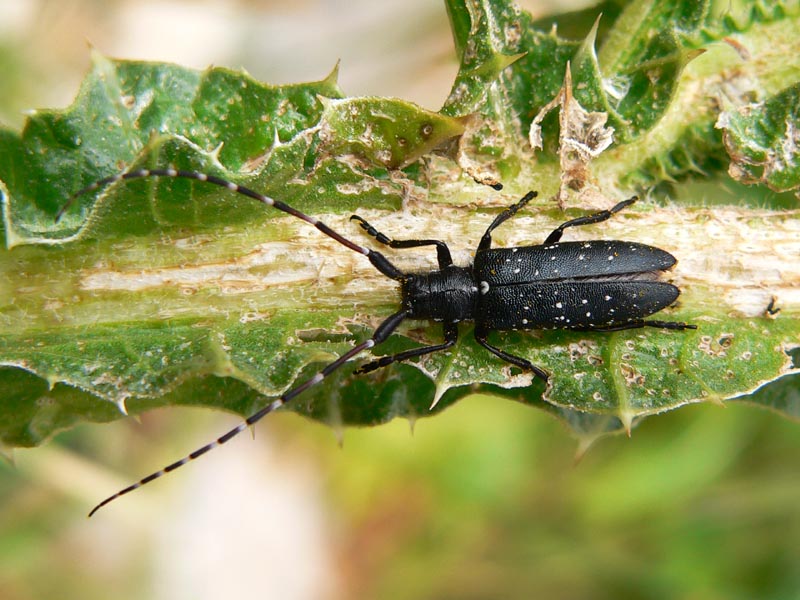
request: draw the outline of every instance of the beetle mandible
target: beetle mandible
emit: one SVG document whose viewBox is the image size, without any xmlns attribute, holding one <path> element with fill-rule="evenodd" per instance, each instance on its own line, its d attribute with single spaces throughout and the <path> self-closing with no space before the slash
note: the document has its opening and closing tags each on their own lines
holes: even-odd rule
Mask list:
<svg viewBox="0 0 800 600">
<path fill-rule="evenodd" d="M 427 272 L 405 273 L 390 262 L 383 254 L 352 242 L 322 222 L 278 200 L 211 174 L 167 168 L 133 170 L 100 180 L 74 194 L 56 215 L 58 220 L 78 196 L 123 180 L 152 177 L 184 178 L 213 184 L 256 200 L 309 223 L 330 238 L 367 258 L 382 275 L 398 282 L 401 288 L 401 308 L 381 323 L 369 339 L 358 344 L 314 375 L 275 399 L 216 440 L 103 500 L 91 510 L 89 516 L 110 502 L 178 468 L 226 442 L 311 387 L 318 384 L 352 358 L 384 342 L 405 319 L 430 320 L 443 323 L 444 343 L 416 348 L 367 362 L 355 371 L 362 374 L 398 362 L 450 348 L 456 343 L 460 321 L 473 321 L 475 340 L 494 355 L 546 381 L 549 374 L 529 361 L 489 344 L 489 331 L 544 329 L 565 329 L 607 332 L 648 326 L 675 330 L 696 329 L 695 325 L 679 322 L 644 319 L 672 304 L 680 294 L 679 288 L 658 278 L 677 262 L 670 253 L 650 245 L 614 240 L 559 242 L 565 229 L 603 222 L 638 199 L 634 196 L 604 211 L 566 221 L 553 230 L 541 245 L 507 248 L 492 248 L 491 233 L 538 195 L 532 191 L 497 215 L 480 239 L 472 266 L 454 266 L 447 243 L 439 240 L 395 240 L 378 231 L 360 216 L 351 216 L 372 239 L 394 250 L 434 245 L 439 268 Z"/>
</svg>

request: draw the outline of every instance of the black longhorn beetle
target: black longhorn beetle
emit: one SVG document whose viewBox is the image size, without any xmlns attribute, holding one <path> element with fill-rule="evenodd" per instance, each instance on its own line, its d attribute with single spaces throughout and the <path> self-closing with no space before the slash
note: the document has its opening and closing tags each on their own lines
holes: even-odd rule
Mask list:
<svg viewBox="0 0 800 600">
<path fill-rule="evenodd" d="M 310 378 L 280 396 L 214 441 L 103 500 L 90 511 L 89 516 L 108 503 L 180 467 L 229 440 L 325 378 L 354 357 L 384 342 L 405 319 L 441 321 L 445 342 L 378 358 L 361 366 L 355 373 L 365 373 L 391 364 L 452 347 L 457 341 L 459 321 L 473 321 L 475 340 L 494 355 L 546 381 L 549 374 L 526 359 L 491 345 L 487 338 L 490 331 L 541 329 L 565 329 L 608 332 L 648 326 L 675 330 L 696 329 L 695 325 L 677 322 L 643 319 L 671 305 L 681 293 L 677 287 L 658 278 L 677 262 L 667 251 L 639 243 L 614 240 L 559 242 L 566 228 L 603 222 L 636 201 L 636 196 L 620 202 L 610 209 L 566 221 L 553 230 L 541 245 L 507 248 L 491 248 L 491 232 L 514 215 L 538 194 L 531 192 L 496 216 L 480 239 L 472 266 L 454 266 L 447 243 L 439 240 L 394 240 L 378 231 L 360 216 L 351 216 L 377 242 L 394 249 L 436 246 L 438 268 L 427 272 L 404 273 L 379 252 L 355 244 L 316 219 L 280 201 L 213 175 L 170 168 L 136 170 L 105 178 L 75 193 L 56 215 L 58 221 L 78 196 L 122 180 L 152 177 L 185 178 L 213 184 L 251 198 L 301 219 L 351 250 L 364 255 L 381 274 L 401 284 L 401 308 L 377 327 L 370 338 L 354 347 Z"/>
</svg>

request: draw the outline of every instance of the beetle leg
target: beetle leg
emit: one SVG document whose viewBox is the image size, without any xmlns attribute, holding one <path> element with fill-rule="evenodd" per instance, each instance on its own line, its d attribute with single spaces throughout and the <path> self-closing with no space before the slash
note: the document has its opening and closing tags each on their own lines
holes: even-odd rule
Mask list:
<svg viewBox="0 0 800 600">
<path fill-rule="evenodd" d="M 549 245 L 557 242 L 560 240 L 564 230 L 570 227 L 592 224 L 605 221 L 612 217 L 615 213 L 632 204 L 638 200 L 638 196 L 634 196 L 626 200 L 621 201 L 609 210 L 602 211 L 589 215 L 577 218 L 563 223 L 550 234 L 542 245 Z"/>
<path fill-rule="evenodd" d="M 478 251 L 490 249 L 491 244 L 491 232 L 504 222 L 512 217 L 531 200 L 537 196 L 539 192 L 530 191 L 520 200 L 497 215 L 482 237 L 478 246 Z"/>
<path fill-rule="evenodd" d="M 693 324 L 689 324 L 681 322 L 662 321 L 656 320 L 647 320 L 643 322 L 645 326 L 668 329 L 679 330 L 693 329 L 697 329 L 697 326 Z"/>
<path fill-rule="evenodd" d="M 444 336 L 445 340 L 442 344 L 427 346 L 416 348 L 389 356 L 385 356 L 360 366 L 354 373 L 359 374 L 370 372 L 396 362 L 404 361 L 411 358 L 428 354 L 449 348 L 453 346 L 457 340 L 458 336 L 458 329 L 456 323 L 444 323 Z"/>
<path fill-rule="evenodd" d="M 448 247 L 445 242 L 438 240 L 424 239 L 426 240 L 395 240 L 378 231 L 365 220 L 359 216 L 353 215 L 350 219 L 358 222 L 368 235 L 376 239 L 376 241 L 395 249 L 401 249 L 417 247 L 429 245 L 435 245 L 437 250 L 437 258 L 440 269 L 444 269 L 452 265 L 452 258 Z"/>
<path fill-rule="evenodd" d="M 775 296 L 772 296 L 769 303 L 764 312 L 764 316 L 771 318 L 776 316 L 780 311 L 781 313 L 781 308 L 776 306 L 777 301 Z"/>
<path fill-rule="evenodd" d="M 590 331 L 609 332 L 646 327 L 652 327 L 677 330 L 697 329 L 696 325 L 681 322 L 677 322 L 654 320 L 645 320 L 641 319 L 607 326 L 586 328 L 582 328 L 579 330 Z"/>
<path fill-rule="evenodd" d="M 526 359 L 508 353 L 490 344 L 487 339 L 488 332 L 476 326 L 474 335 L 479 344 L 500 358 L 524 370 L 529 371 L 546 382 L 549 376 L 544 370 L 534 365 Z"/>
</svg>

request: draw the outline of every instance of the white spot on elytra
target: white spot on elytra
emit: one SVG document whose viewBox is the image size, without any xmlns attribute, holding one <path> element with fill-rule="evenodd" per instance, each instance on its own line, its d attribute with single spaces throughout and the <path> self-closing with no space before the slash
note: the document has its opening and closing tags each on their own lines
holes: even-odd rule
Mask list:
<svg viewBox="0 0 800 600">
<path fill-rule="evenodd" d="M 488 282 L 486 281 L 481 281 L 480 284 L 480 290 L 481 294 L 485 294 L 489 292 L 490 287 Z"/>
</svg>

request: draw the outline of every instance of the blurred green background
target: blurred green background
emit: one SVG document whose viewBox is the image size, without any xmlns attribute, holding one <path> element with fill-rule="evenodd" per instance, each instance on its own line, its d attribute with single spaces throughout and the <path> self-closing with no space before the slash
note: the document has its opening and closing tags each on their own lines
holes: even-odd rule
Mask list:
<svg viewBox="0 0 800 600">
<path fill-rule="evenodd" d="M 481 599 L 488 598 L 800 598 L 800 431 L 797 424 L 748 406 L 693 406 L 647 420 L 628 437 L 602 440 L 577 462 L 574 442 L 558 422 L 523 405 L 473 396 L 436 418 L 416 422 L 413 435 L 405 420 L 369 430 L 346 430 L 342 447 L 332 431 L 292 414 L 275 414 L 257 429 L 255 441 L 244 436 L 186 469 L 105 509 L 90 521 L 84 515 L 96 501 L 225 431 L 236 418 L 189 408 L 153 412 L 141 420 L 76 428 L 39 449 L 16 452 L 15 466 L 0 462 L 0 600 L 281 598 L 286 599 L 393 598 Z M 0 69 L 3 75 L 0 121 L 19 128 L 26 108 L 69 104 L 89 63 L 87 41 L 109 55 L 174 61 L 200 69 L 210 63 L 245 68 L 258 78 L 276 83 L 320 79 L 341 58 L 340 85 L 349 94 L 397 95 L 436 110 L 447 94 L 456 69 L 444 6 L 437 0 L 373 1 L 202 1 L 0 0 Z M 555 3 L 523 3 L 537 16 L 553 12 Z"/>
</svg>

